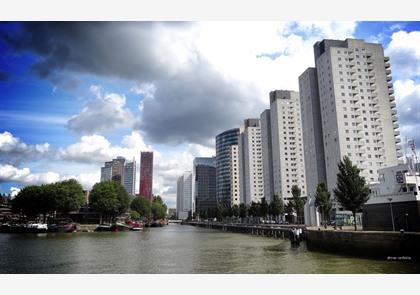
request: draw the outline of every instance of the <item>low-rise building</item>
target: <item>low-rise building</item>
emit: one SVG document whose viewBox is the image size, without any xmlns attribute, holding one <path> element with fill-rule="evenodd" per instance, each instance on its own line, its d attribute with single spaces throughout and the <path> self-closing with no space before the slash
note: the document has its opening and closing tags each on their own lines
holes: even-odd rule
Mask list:
<svg viewBox="0 0 420 295">
<path fill-rule="evenodd" d="M 403 229 L 407 231 L 420 231 L 420 168 L 420 164 L 412 165 L 406 163 L 378 170 L 378 182 L 370 185 L 371 194 L 369 199 L 363 207 L 363 226 L 364 230 L 398 230 Z"/>
</svg>

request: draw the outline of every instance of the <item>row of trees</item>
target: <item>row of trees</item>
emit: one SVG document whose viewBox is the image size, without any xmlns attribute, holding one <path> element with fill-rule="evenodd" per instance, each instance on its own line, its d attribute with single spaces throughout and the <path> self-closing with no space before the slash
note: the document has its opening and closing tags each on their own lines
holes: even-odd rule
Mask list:
<svg viewBox="0 0 420 295">
<path fill-rule="evenodd" d="M 66 214 L 72 211 L 78 210 L 85 202 L 85 200 L 82 186 L 74 179 L 49 184 L 39 185 L 32 185 L 24 187 L 12 201 L 12 210 L 16 213 L 20 214 L 28 218 L 33 218 L 41 214 L 45 223 L 46 217 L 53 214 L 56 212 L 60 212 Z"/>
<path fill-rule="evenodd" d="M 138 219 L 142 217 L 148 221 L 153 220 L 165 219 L 167 211 L 167 207 L 160 196 L 154 197 L 152 202 L 151 202 L 145 198 L 139 197 L 133 199 L 130 205 L 132 219 Z"/>
<path fill-rule="evenodd" d="M 217 218 L 217 220 L 221 220 L 227 217 L 244 218 L 249 217 L 266 218 L 268 217 L 278 219 L 278 217 L 287 213 L 290 215 L 296 212 L 298 224 L 303 221 L 304 207 L 304 201 L 301 197 L 301 190 L 296 184 L 291 187 L 292 198 L 285 207 L 282 200 L 275 194 L 272 201 L 269 205 L 263 197 L 259 203 L 252 202 L 249 206 L 245 204 L 235 205 L 231 207 L 223 207 L 219 205 L 206 211 L 199 212 L 200 218 L 206 219 L 209 218 Z M 364 203 L 368 202 L 369 196 L 369 188 L 364 177 L 360 176 L 360 170 L 357 166 L 352 164 L 351 160 L 346 155 L 338 165 L 337 186 L 333 191 L 337 201 L 344 209 L 352 212 L 355 222 L 355 230 L 357 230 L 356 217 L 356 213 L 360 211 Z M 328 223 L 333 207 L 333 200 L 325 182 L 320 182 L 317 187 L 315 197 L 315 205 L 320 213 L 324 223 Z"/>
<path fill-rule="evenodd" d="M 220 220 L 227 217 L 232 218 L 241 218 L 254 217 L 258 218 L 261 217 L 265 218 L 269 217 L 278 220 L 279 216 L 284 214 L 285 207 L 282 199 L 275 195 L 270 203 L 267 203 L 266 199 L 262 198 L 261 202 L 253 202 L 249 205 L 241 203 L 240 205 L 234 205 L 231 207 L 225 207 L 218 205 L 214 208 L 210 208 L 209 210 L 200 212 L 200 218 L 206 219 L 209 218 L 216 218 Z"/>
</svg>

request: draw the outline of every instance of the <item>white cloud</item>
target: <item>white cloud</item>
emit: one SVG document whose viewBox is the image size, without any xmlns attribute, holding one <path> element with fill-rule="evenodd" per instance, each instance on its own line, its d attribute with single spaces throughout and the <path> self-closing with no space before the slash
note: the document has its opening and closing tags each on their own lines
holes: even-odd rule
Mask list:
<svg viewBox="0 0 420 295">
<path fill-rule="evenodd" d="M 59 174 L 54 172 L 31 173 L 30 168 L 24 168 L 20 169 L 11 165 L 5 164 L 6 165 L 0 164 L 0 182 L 9 182 L 11 181 L 21 183 L 26 185 L 31 184 L 35 184 L 50 183 L 58 181 L 60 178 Z"/>
<path fill-rule="evenodd" d="M 420 31 L 405 32 L 407 31 L 399 31 L 392 34 L 390 43 L 389 44 L 385 51 L 387 55 L 389 55 L 391 59 L 392 67 L 393 72 L 398 79 L 407 79 L 412 78 L 420 75 Z"/>
<path fill-rule="evenodd" d="M 20 138 L 13 136 L 13 134 L 7 131 L 0 133 L 0 163 L 4 163 L 15 164 L 30 158 L 33 159 L 37 158 L 39 156 L 47 154 L 50 150 L 50 146 L 49 143 L 45 143 L 32 145 L 29 145 L 21 141 Z"/>
<path fill-rule="evenodd" d="M 80 113 L 70 118 L 67 124 L 68 128 L 74 131 L 81 133 L 92 134 L 105 131 L 111 131 L 119 128 L 132 126 L 134 122 L 134 118 L 131 112 L 128 108 L 124 108 L 126 103 L 126 96 L 115 93 L 107 93 L 102 97 L 99 86 L 91 86 L 91 90 L 97 97 L 96 99 L 87 103 Z"/>
<path fill-rule="evenodd" d="M 102 163 L 118 156 L 122 156 L 128 159 L 132 159 L 134 157 L 138 158 L 141 150 L 152 150 L 151 146 L 146 145 L 140 133 L 136 131 L 132 131 L 130 135 L 125 135 L 122 140 L 122 146 L 112 145 L 104 136 L 95 134 L 93 135 L 86 135 L 81 137 L 80 141 L 65 148 L 58 149 L 58 158 L 62 160 L 72 161 L 84 163 Z"/>
<path fill-rule="evenodd" d="M 396 102 L 398 110 L 398 116 L 402 138 L 402 142 L 406 138 L 412 138 L 416 140 L 417 146 L 420 146 L 420 84 L 410 79 L 404 80 L 398 80 L 394 82 L 395 93 L 396 97 Z"/>
</svg>

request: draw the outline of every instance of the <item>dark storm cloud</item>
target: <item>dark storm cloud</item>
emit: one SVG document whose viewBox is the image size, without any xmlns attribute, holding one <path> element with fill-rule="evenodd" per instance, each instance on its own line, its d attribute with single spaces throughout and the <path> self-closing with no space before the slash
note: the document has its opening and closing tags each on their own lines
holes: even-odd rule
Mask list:
<svg viewBox="0 0 420 295">
<path fill-rule="evenodd" d="M 193 48 L 188 48 L 188 53 L 184 63 L 179 61 L 186 56 L 179 56 L 176 49 L 171 48 L 171 40 L 178 41 L 183 37 L 176 32 L 187 32 L 193 27 L 193 23 L 115 22 L 63 22 L 58 23 L 23 23 L 22 33 L 12 36 L 3 34 L 2 38 L 18 50 L 29 50 L 39 55 L 39 59 L 33 66 L 33 70 L 42 78 L 61 80 L 63 73 L 88 73 L 105 77 L 114 77 L 144 83 L 153 83 L 156 87 L 155 97 L 144 99 L 142 117 L 135 126 L 142 130 L 148 138 L 157 143 L 178 143 L 187 142 L 209 144 L 218 132 L 238 126 L 244 117 L 252 113 L 259 113 L 259 105 L 255 90 L 225 79 Z"/>
</svg>

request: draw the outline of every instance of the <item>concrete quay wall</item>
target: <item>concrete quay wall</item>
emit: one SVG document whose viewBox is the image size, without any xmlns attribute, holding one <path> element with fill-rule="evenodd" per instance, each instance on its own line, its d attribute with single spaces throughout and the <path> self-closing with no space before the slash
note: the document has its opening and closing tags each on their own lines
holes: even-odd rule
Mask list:
<svg viewBox="0 0 420 295">
<path fill-rule="evenodd" d="M 344 254 L 360 257 L 372 257 L 380 259 L 397 260 L 420 260 L 420 233 L 408 232 L 403 233 L 397 232 L 369 231 L 342 231 L 320 230 L 313 230 L 311 229 L 306 231 L 306 242 L 309 250 L 315 250 L 329 253 Z"/>
</svg>

